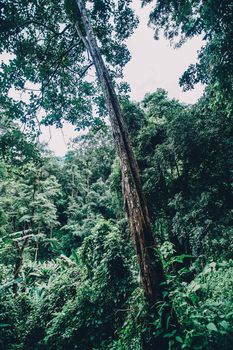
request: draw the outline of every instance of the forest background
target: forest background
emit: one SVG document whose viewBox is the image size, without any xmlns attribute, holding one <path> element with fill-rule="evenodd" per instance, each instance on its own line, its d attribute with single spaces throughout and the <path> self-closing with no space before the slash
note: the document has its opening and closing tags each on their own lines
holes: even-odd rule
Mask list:
<svg viewBox="0 0 233 350">
<path fill-rule="evenodd" d="M 86 3 L 94 32 L 118 96 L 139 167 L 153 232 L 159 249 L 159 256 L 166 279 L 161 298 L 151 305 L 141 285 L 137 257 L 132 245 L 121 192 L 122 171 L 114 146 L 111 129 L 106 121 L 107 109 L 99 82 L 86 76 L 93 63 L 86 50 L 82 36 L 85 30 L 75 1 L 22 1 L 1 1 L 1 52 L 12 53 L 13 59 L 1 66 L 0 175 L 1 179 L 0 238 L 1 289 L 0 324 L 0 348 L 5 350 L 26 349 L 127 349 L 153 349 L 154 339 L 159 339 L 164 349 L 230 349 L 233 340 L 232 259 L 232 174 L 233 166 L 232 93 L 232 1 L 157 1 L 149 17 L 157 38 L 161 31 L 171 41 L 178 40 L 177 46 L 196 35 L 202 35 L 204 42 L 197 64 L 192 64 L 179 80 L 184 89 L 192 89 L 199 81 L 206 85 L 203 97 L 195 105 L 187 105 L 168 97 L 163 88 L 146 95 L 140 104 L 129 100 L 127 83 L 120 83 L 123 68 L 130 58 L 124 40 L 130 36 L 137 25 L 137 20 L 130 6 L 130 1 L 91 1 Z M 78 128 L 89 130 L 74 140 L 72 148 L 63 159 L 54 156 L 37 141 L 40 124 L 61 126 L 64 119 Z M 8 96 L 11 88 L 28 95 L 28 101 L 16 101 Z M 81 32 L 77 35 L 77 23 Z"/>
</svg>

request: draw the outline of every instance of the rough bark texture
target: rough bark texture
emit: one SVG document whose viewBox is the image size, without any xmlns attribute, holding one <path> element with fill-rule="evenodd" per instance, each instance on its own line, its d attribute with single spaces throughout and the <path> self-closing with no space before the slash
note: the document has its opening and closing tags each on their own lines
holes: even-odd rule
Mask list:
<svg viewBox="0 0 233 350">
<path fill-rule="evenodd" d="M 108 71 L 102 58 L 92 28 L 83 0 L 75 0 L 79 9 L 83 26 L 85 33 L 81 30 L 78 23 L 76 23 L 76 28 L 79 35 L 91 56 L 96 69 L 98 78 L 102 86 L 104 95 L 108 108 L 111 125 L 116 146 L 121 165 L 123 193 L 128 219 L 130 226 L 131 236 L 134 243 L 140 268 L 141 281 L 146 296 L 148 300 L 152 304 L 161 299 L 161 284 L 164 280 L 164 275 L 161 261 L 158 255 L 156 243 L 153 236 L 148 211 L 141 184 L 138 165 L 133 152 L 127 129 L 119 102 L 110 77 Z"/>
<path fill-rule="evenodd" d="M 18 285 L 17 280 L 22 269 L 23 265 L 23 254 L 26 247 L 28 241 L 28 237 L 26 237 L 23 242 L 21 246 L 20 247 L 20 243 L 16 241 L 15 244 L 16 249 L 17 253 L 17 257 L 15 263 L 13 274 L 14 281 L 13 288 L 14 295 L 17 296 L 18 294 Z"/>
</svg>

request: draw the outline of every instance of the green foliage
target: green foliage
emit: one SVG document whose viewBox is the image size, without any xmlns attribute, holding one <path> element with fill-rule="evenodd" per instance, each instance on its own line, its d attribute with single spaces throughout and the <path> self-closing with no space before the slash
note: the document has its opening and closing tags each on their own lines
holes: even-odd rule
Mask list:
<svg viewBox="0 0 233 350">
<path fill-rule="evenodd" d="M 111 219 L 115 219 L 117 215 L 117 211 L 114 204 L 114 197 L 115 199 L 114 189 L 111 190 L 109 185 L 112 166 L 115 155 L 109 129 L 105 126 L 99 130 L 94 128 L 87 134 L 73 140 L 73 150 L 67 154 L 63 164 L 61 173 L 59 176 L 59 180 L 62 186 L 62 190 L 63 196 L 59 206 L 60 218 L 62 222 L 61 230 L 57 234 L 58 238 L 63 241 L 63 246 L 65 254 L 70 254 L 71 250 L 79 246 L 84 238 L 90 234 L 90 230 L 96 225 L 96 221 L 100 218 Z M 120 211 L 122 216 L 122 207 Z"/>
<path fill-rule="evenodd" d="M 95 111 L 99 110 L 101 117 L 105 109 L 100 88 L 95 79 L 87 75 L 92 65 L 83 43 L 79 38 L 75 27 L 77 23 L 82 27 L 80 15 L 75 1 L 66 1 L 58 4 L 55 0 L 47 2 L 43 0 L 34 2 L 5 0 L 1 2 L 0 43 L 0 52 L 10 54 L 10 62 L 2 64 L 0 73 L 1 81 L 0 89 L 9 114 L 13 109 L 15 118 L 35 128 L 37 122 L 35 115 L 41 109 L 42 123 L 46 125 L 54 124 L 58 127 L 62 127 L 62 122 L 65 118 L 79 129 L 89 127 L 94 123 L 99 124 L 100 120 Z M 131 0 L 123 1 L 102 1 L 98 0 L 88 2 L 94 32 L 100 43 L 101 51 L 107 62 L 111 71 L 112 77 L 122 77 L 122 69 L 129 60 L 130 55 L 124 41 L 130 36 L 137 25 L 137 20 L 131 7 Z M 9 105 L 7 97 L 10 88 L 18 91 L 25 102 Z M 19 112 L 15 112 L 17 105 Z"/>
<path fill-rule="evenodd" d="M 185 283 L 174 290 L 174 305 L 180 318 L 180 322 L 185 326 L 182 345 L 182 349 L 216 349 L 220 348 L 225 349 L 231 349 L 233 337 L 232 338 L 233 331 L 232 326 L 233 322 L 232 277 L 232 260 L 228 261 L 224 261 L 220 263 L 212 262 L 205 266 L 202 272 L 190 283 Z"/>
<path fill-rule="evenodd" d="M 150 20 L 158 30 L 162 29 L 170 40 L 181 34 L 180 43 L 196 34 L 205 33 L 206 46 L 202 49 L 196 66 L 191 65 L 181 80 L 185 88 L 191 88 L 198 80 L 209 84 L 202 99 L 192 106 L 187 106 L 169 98 L 163 89 L 146 95 L 141 104 L 131 102 L 125 95 L 128 86 L 119 85 L 122 107 L 139 163 L 153 229 L 156 234 L 167 282 L 163 300 L 149 309 L 138 283 L 138 271 L 135 254 L 130 244 L 129 231 L 123 209 L 120 166 L 113 147 L 111 132 L 103 120 L 106 110 L 96 80 L 86 76 L 92 64 L 75 32 L 75 20 L 82 26 L 74 1 L 5 1 L 0 4 L 1 51 L 10 54 L 10 62 L 2 64 L 1 72 L 0 179 L 0 350 L 61 350 L 65 349 L 100 350 L 132 350 L 151 349 L 156 338 L 165 339 L 165 349 L 174 350 L 231 349 L 233 340 L 232 259 L 232 204 L 233 144 L 231 99 L 232 65 L 229 58 L 232 50 L 231 1 L 157 1 Z M 129 1 L 95 1 L 87 2 L 95 33 L 113 78 L 121 76 L 123 67 L 130 58 L 124 42 L 131 34 L 137 23 Z M 33 118 L 41 107 L 42 123 L 60 125 L 65 118 L 79 129 L 89 126 L 88 130 L 73 141 L 71 149 L 63 159 L 57 159 L 35 142 L 37 120 Z M 10 99 L 7 92 L 12 88 L 20 92 L 22 100 L 17 102 Z M 178 319 L 179 328 L 175 327 L 173 309 Z M 28 130 L 35 131 L 29 137 Z"/>
<path fill-rule="evenodd" d="M 143 183 L 149 206 L 153 227 L 159 239 L 161 255 L 168 280 L 168 288 L 164 296 L 164 301 L 149 312 L 140 288 L 136 288 L 138 272 L 134 255 L 129 240 L 128 228 L 122 211 L 121 177 L 119 164 L 115 157 L 109 129 L 105 126 L 93 129 L 73 141 L 72 149 L 62 161 L 43 154 L 39 163 L 31 161 L 25 164 L 21 162 L 12 167 L 11 163 L 1 161 L 1 246 L 0 250 L 1 264 L 1 337 L 3 350 L 26 349 L 40 350 L 65 349 L 141 349 L 158 336 L 167 339 L 171 349 L 214 349 L 222 345 L 224 349 L 230 349 L 232 329 L 231 271 L 232 245 L 232 195 L 230 178 L 232 173 L 232 146 L 231 117 L 226 118 L 227 109 L 221 108 L 213 95 L 208 94 L 193 108 L 168 99 L 165 91 L 159 90 L 146 96 L 141 106 L 123 101 L 128 123 L 133 134 L 133 141 L 143 177 Z M 179 330 L 173 328 L 173 316 L 168 313 L 171 304 L 176 312 L 180 325 Z M 20 248 L 27 233 L 31 236 L 20 255 Z M 13 273 L 21 257 L 21 269 L 15 278 Z"/>
<path fill-rule="evenodd" d="M 168 287 L 164 295 L 164 301 L 149 311 L 141 290 L 136 284 L 138 272 L 135 257 L 129 242 L 129 230 L 122 210 L 121 177 L 119 162 L 115 157 L 109 129 L 105 126 L 95 127 L 73 141 L 71 150 L 64 159 L 58 160 L 42 152 L 40 161 L 20 162 L 13 167 L 10 162 L 2 160 L 0 169 L 1 183 L 1 242 L 0 255 L 1 261 L 0 288 L 1 310 L 1 347 L 5 350 L 26 349 L 41 350 L 64 349 L 140 349 L 151 344 L 155 337 L 166 339 L 170 349 L 214 349 L 223 345 L 223 349 L 230 349 L 232 329 L 231 270 L 232 246 L 232 195 L 230 178 L 232 173 L 232 146 L 231 117 L 226 118 L 226 109 L 220 107 L 214 96 L 209 94 L 193 107 L 185 106 L 174 100 L 169 100 L 164 90 L 146 96 L 141 106 L 126 101 L 122 101 L 133 138 L 133 143 L 140 165 L 144 187 L 155 232 L 159 238 L 160 251 L 168 281 Z M 169 312 L 171 304 L 177 315 L 180 325 L 180 330 L 173 328 L 173 316 Z M 20 260 L 22 266 L 15 277 L 14 272 Z M 27 235 L 31 236 L 22 251 L 23 243 Z"/>
<path fill-rule="evenodd" d="M 3 112 L 0 113 L 1 118 L 0 123 L 0 159 L 4 160 L 5 163 L 13 165 L 21 165 L 33 160 L 33 161 L 38 162 L 40 161 L 40 154 L 38 154 L 34 141 L 36 134 L 35 132 L 30 135 L 27 135 L 21 131 L 18 125 L 12 121 L 13 115 L 11 110 L 11 114 L 8 114 L 4 107 L 3 103 L 2 108 Z"/>
<path fill-rule="evenodd" d="M 214 97 L 208 94 L 193 107 L 181 105 L 177 101 L 168 99 L 166 94 L 162 89 L 157 92 L 146 96 L 143 102 L 145 116 L 144 123 L 135 138 L 136 150 L 141 168 L 145 191 L 154 228 L 161 242 L 168 239 L 173 243 L 178 254 L 191 253 L 195 256 L 200 255 L 218 257 L 221 250 L 221 256 L 231 258 L 232 250 L 227 248 L 232 245 L 231 234 L 232 220 L 231 222 L 232 200 L 231 179 L 233 159 L 232 146 L 232 118 L 226 115 L 227 111 L 214 103 Z"/>
<path fill-rule="evenodd" d="M 10 341 L 12 320 L 12 313 L 16 314 L 15 327 L 21 336 L 17 348 L 38 349 L 73 349 L 78 346 L 83 349 L 98 348 L 103 342 L 108 342 L 110 337 L 113 337 L 117 325 L 122 323 L 117 310 L 124 305 L 133 287 L 130 269 L 131 251 L 129 244 L 122 245 L 122 235 L 112 223 L 104 220 L 100 220 L 89 236 L 84 241 L 82 246 L 78 252 L 78 267 L 74 261 L 69 261 L 69 270 L 59 268 L 60 263 L 58 259 L 55 267 L 55 261 L 46 272 L 50 276 L 41 292 L 42 274 L 45 275 L 45 264 L 37 267 L 38 272 L 30 272 L 31 280 L 27 292 L 23 298 L 28 301 L 30 307 L 23 310 L 27 316 L 26 325 L 18 319 L 21 311 L 16 306 L 22 297 L 18 297 L 15 305 L 10 303 L 11 298 L 4 300 L 3 318 L 2 322 L 7 323 L 2 334 L 6 349 L 16 349 L 15 338 Z M 47 280 L 43 276 L 43 282 Z"/>
</svg>

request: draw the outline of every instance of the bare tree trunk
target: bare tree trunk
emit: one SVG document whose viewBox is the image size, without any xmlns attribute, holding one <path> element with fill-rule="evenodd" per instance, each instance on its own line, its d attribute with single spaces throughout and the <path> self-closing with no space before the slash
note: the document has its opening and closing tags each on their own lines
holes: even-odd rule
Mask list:
<svg viewBox="0 0 233 350">
<path fill-rule="evenodd" d="M 23 266 L 23 254 L 26 247 L 28 241 L 28 237 L 26 237 L 23 242 L 21 246 L 20 247 L 20 243 L 16 241 L 15 244 L 16 249 L 17 253 L 16 262 L 15 260 L 15 265 L 13 273 L 14 282 L 13 286 L 13 290 L 15 297 L 18 295 L 18 284 L 17 279 L 18 279 Z"/>
<path fill-rule="evenodd" d="M 126 125 L 123 116 L 119 101 L 115 91 L 107 69 L 103 60 L 95 38 L 89 18 L 83 0 L 75 0 L 80 12 L 82 23 L 85 33 L 80 28 L 79 23 L 76 23 L 76 29 L 80 38 L 83 42 L 87 50 L 91 56 L 97 72 L 98 79 L 101 84 L 108 109 L 112 129 L 118 154 L 120 159 L 122 178 L 122 183 L 125 206 L 130 226 L 131 236 L 135 246 L 140 269 L 141 280 L 145 295 L 150 303 L 153 304 L 157 301 L 162 299 L 162 289 L 161 284 L 165 279 L 162 264 L 158 254 L 157 245 L 153 236 L 148 211 L 141 184 L 138 165 L 133 152 Z"/>
</svg>

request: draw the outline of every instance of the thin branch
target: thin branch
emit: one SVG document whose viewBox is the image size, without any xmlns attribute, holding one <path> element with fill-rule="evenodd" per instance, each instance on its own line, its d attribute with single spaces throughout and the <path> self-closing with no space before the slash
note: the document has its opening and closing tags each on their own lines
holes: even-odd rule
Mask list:
<svg viewBox="0 0 233 350">
<path fill-rule="evenodd" d="M 50 68 L 57 62 L 62 60 L 60 59 L 63 59 L 72 49 L 78 45 L 78 43 L 74 43 L 76 44 L 73 44 L 65 51 L 58 57 L 53 61 L 50 67 Z"/>
<path fill-rule="evenodd" d="M 24 248 L 26 244 L 28 239 L 32 237 L 35 237 L 35 234 L 31 234 L 21 237 L 12 239 L 14 240 L 12 241 L 16 242 L 25 241 L 23 242 L 23 246 Z"/>
<path fill-rule="evenodd" d="M 56 62 L 57 64 L 54 70 L 50 76 L 49 77 L 45 84 L 43 84 L 43 86 L 41 90 L 43 95 L 43 92 L 47 86 L 48 86 L 52 79 L 55 75 L 57 71 L 60 67 L 61 60 L 69 53 L 70 53 L 71 50 L 79 44 L 77 43 L 76 43 L 72 45 L 57 58 L 51 64 L 49 69 L 51 69 Z"/>
<path fill-rule="evenodd" d="M 83 77 L 88 70 L 94 63 L 92 61 L 83 71 L 79 76 L 79 80 Z"/>
<path fill-rule="evenodd" d="M 64 133 L 62 128 L 60 128 L 63 138 L 63 140 L 67 148 L 67 144 Z"/>
<path fill-rule="evenodd" d="M 52 139 L 51 126 L 49 125 L 48 129 L 49 127 L 49 141 L 48 139 L 47 143 L 48 145 L 51 140 Z"/>
<path fill-rule="evenodd" d="M 81 73 L 80 75 L 80 72 L 76 71 L 65 65 L 65 68 L 69 71 L 74 74 L 77 74 L 79 77 L 78 81 L 79 80 L 85 75 L 85 74 L 91 66 L 93 66 L 94 63 L 92 62 L 90 62 L 90 64 L 84 68 L 84 69 Z"/>
<path fill-rule="evenodd" d="M 1 240 L 5 239 L 3 238 L 18 236 L 16 235 L 28 233 L 32 231 L 32 229 L 28 229 L 26 230 L 25 230 L 14 232 L 10 234 L 6 235 L 2 237 L 1 236 Z"/>
<path fill-rule="evenodd" d="M 28 91 L 37 92 L 41 92 L 41 89 L 36 89 L 23 87 L 23 90 Z"/>
<path fill-rule="evenodd" d="M 35 114 L 35 118 L 37 122 L 38 128 L 41 135 L 41 124 L 38 118 L 37 114 Z"/>
<path fill-rule="evenodd" d="M 53 29 L 53 27 L 51 27 L 42 22 L 34 20 L 29 20 L 14 28 L 11 28 L 15 30 L 16 30 L 22 27 L 24 27 L 28 25 L 33 24 L 44 27 L 45 28 L 51 31 L 55 36 L 59 36 L 63 34 L 64 34 L 64 33 L 67 29 L 71 27 L 71 25 L 67 25 L 61 32 L 58 32 Z"/>
<path fill-rule="evenodd" d="M 69 25 L 67 25 L 60 33 L 59 31 L 59 35 L 65 34 L 64 33 L 65 31 L 71 27 L 70 23 Z"/>
</svg>

